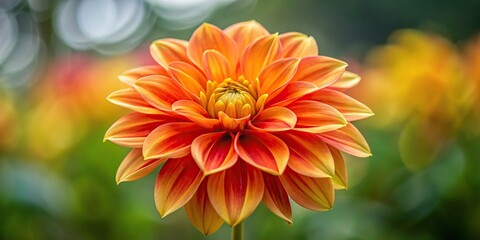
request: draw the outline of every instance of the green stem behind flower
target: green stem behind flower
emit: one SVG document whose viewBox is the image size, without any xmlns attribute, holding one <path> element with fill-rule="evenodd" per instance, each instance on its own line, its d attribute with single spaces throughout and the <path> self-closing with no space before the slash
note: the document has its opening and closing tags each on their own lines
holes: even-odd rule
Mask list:
<svg viewBox="0 0 480 240">
<path fill-rule="evenodd" d="M 234 240 L 243 240 L 243 222 L 241 222 L 232 228 L 232 232 L 231 239 Z"/>
</svg>

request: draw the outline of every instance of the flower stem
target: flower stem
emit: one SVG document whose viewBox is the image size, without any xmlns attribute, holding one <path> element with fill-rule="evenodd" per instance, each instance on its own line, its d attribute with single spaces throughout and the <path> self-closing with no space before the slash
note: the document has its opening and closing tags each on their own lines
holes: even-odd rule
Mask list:
<svg viewBox="0 0 480 240">
<path fill-rule="evenodd" d="M 234 240 L 243 240 L 243 222 L 241 222 L 232 228 L 232 232 L 231 239 Z"/>
</svg>

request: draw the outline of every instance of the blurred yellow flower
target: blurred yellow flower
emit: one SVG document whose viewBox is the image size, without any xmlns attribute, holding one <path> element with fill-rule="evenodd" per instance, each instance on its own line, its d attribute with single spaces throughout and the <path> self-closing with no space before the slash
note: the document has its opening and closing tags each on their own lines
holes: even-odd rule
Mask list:
<svg viewBox="0 0 480 240">
<path fill-rule="evenodd" d="M 111 94 L 108 99 L 113 103 L 135 111 L 116 121 L 105 135 L 105 139 L 132 149 L 118 169 L 116 182 L 131 181 L 143 177 L 165 161 L 155 184 L 155 204 L 162 218 L 184 206 L 188 216 L 197 229 L 206 234 L 214 232 L 225 222 L 234 227 L 248 217 L 262 201 L 274 213 L 291 224 L 292 218 L 289 197 L 305 208 L 322 211 L 332 209 L 334 201 L 334 189 L 347 188 L 347 175 L 341 151 L 360 157 L 370 156 L 370 150 L 364 138 L 351 122 L 371 116 L 371 109 L 340 91 L 357 84 L 359 76 L 345 71 L 347 64 L 339 60 L 318 55 L 317 44 L 313 38 L 300 33 L 271 34 L 256 21 L 236 23 L 224 30 L 210 24 L 204 24 L 195 31 L 189 41 L 174 39 L 160 39 L 151 44 L 151 53 L 159 65 L 134 68 L 119 77 L 128 87 Z"/>
</svg>

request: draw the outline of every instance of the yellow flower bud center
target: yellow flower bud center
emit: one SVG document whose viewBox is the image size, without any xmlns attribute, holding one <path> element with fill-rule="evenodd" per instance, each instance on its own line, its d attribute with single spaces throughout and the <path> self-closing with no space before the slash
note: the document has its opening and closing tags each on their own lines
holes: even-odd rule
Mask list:
<svg viewBox="0 0 480 240">
<path fill-rule="evenodd" d="M 229 78 L 226 79 L 222 82 L 217 84 L 212 82 L 209 84 L 214 90 L 210 92 L 207 104 L 207 112 L 213 117 L 217 119 L 219 112 L 223 112 L 232 118 L 242 118 L 249 115 L 253 116 L 255 113 L 256 95 L 249 81 L 242 76 L 241 76 L 236 80 Z"/>
</svg>

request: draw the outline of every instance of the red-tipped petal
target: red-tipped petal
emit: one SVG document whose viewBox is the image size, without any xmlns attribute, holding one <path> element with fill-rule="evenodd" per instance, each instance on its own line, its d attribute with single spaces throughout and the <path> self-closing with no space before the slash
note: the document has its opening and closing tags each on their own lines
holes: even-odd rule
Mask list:
<svg viewBox="0 0 480 240">
<path fill-rule="evenodd" d="M 166 115 L 150 115 L 134 112 L 122 117 L 115 122 L 107 131 L 105 135 L 104 140 L 108 140 L 122 146 L 133 148 L 141 148 L 147 136 L 156 128 L 164 123 L 169 122 L 176 120 L 176 118 Z"/>
<path fill-rule="evenodd" d="M 275 62 L 269 65 L 261 72 L 259 77 L 260 85 L 260 95 L 267 93 L 268 94 L 272 93 L 276 90 L 280 88 L 285 86 L 292 78 L 297 70 L 298 64 L 301 60 L 294 58 L 289 58 L 287 59 L 282 59 Z"/>
<path fill-rule="evenodd" d="M 233 166 L 237 162 L 238 156 L 234 148 L 234 142 L 232 138 L 229 133 L 223 132 L 217 132 L 213 133 L 208 133 L 200 136 L 195 139 L 192 144 L 191 149 L 192 156 L 195 160 L 206 176 L 207 175 L 219 172 L 229 168 Z"/>
<path fill-rule="evenodd" d="M 136 90 L 132 88 L 125 89 L 119 90 L 110 94 L 107 98 L 108 101 L 119 106 L 127 108 L 133 110 L 137 112 L 148 114 L 159 114 L 164 115 L 165 113 L 146 102 Z"/>
<path fill-rule="evenodd" d="M 323 133 L 318 135 L 323 139 L 323 141 L 340 150 L 355 156 L 360 157 L 368 157 L 372 155 L 369 148 L 368 144 L 362 135 L 354 125 L 350 123 L 344 127 L 333 131 Z"/>
<path fill-rule="evenodd" d="M 217 214 L 210 201 L 208 197 L 207 189 L 207 185 L 206 181 L 203 181 L 195 194 L 185 206 L 185 210 L 189 219 L 196 228 L 205 235 L 207 236 L 217 231 L 221 226 L 224 222 L 222 218 Z"/>
<path fill-rule="evenodd" d="M 339 91 L 343 91 L 350 88 L 354 87 L 356 85 L 360 82 L 361 78 L 360 76 L 354 73 L 348 71 L 344 71 L 346 72 L 341 76 L 339 80 L 330 85 L 329 88 L 331 88 L 335 89 Z"/>
<path fill-rule="evenodd" d="M 288 195 L 280 181 L 279 177 L 271 175 L 267 173 L 263 173 L 263 177 L 265 185 L 264 195 L 263 198 L 263 202 L 272 212 L 286 221 L 291 224 L 292 222 L 292 213 L 291 206 L 289 200 Z"/>
<path fill-rule="evenodd" d="M 156 61 L 158 63 L 165 68 L 168 68 L 169 63 L 175 61 L 190 62 L 190 61 L 186 53 L 186 49 L 188 45 L 188 42 L 183 40 L 169 38 L 167 39 L 163 39 L 155 41 L 151 44 L 150 48 L 150 52 L 152 56 Z"/>
<path fill-rule="evenodd" d="M 203 65 L 208 79 L 219 83 L 223 81 L 228 78 L 235 78 L 234 70 L 229 60 L 218 51 L 214 50 L 208 50 L 204 52 L 203 59 Z"/>
<path fill-rule="evenodd" d="M 306 95 L 319 90 L 315 84 L 308 82 L 304 82 L 298 81 L 296 82 L 292 82 L 288 83 L 285 87 L 274 92 L 273 94 L 269 95 L 269 97 L 266 101 L 266 106 L 285 106 Z"/>
<path fill-rule="evenodd" d="M 290 130 L 295 126 L 297 118 L 294 112 L 284 107 L 272 107 L 266 109 L 259 113 L 249 125 L 252 128 L 256 130 L 273 132 Z"/>
<path fill-rule="evenodd" d="M 329 149 L 331 153 L 334 160 L 335 166 L 335 175 L 332 179 L 333 183 L 335 189 L 347 189 L 348 187 L 348 176 L 346 168 L 345 161 L 340 151 L 333 147 L 329 146 Z"/>
<path fill-rule="evenodd" d="M 167 76 L 168 72 L 163 67 L 159 66 L 143 66 L 145 67 L 140 67 L 131 69 L 118 76 L 119 80 L 132 87 L 134 87 L 135 82 L 139 79 L 146 76 L 157 75 L 162 75 Z"/>
<path fill-rule="evenodd" d="M 338 80 L 342 75 L 345 71 L 347 65 L 346 63 L 336 59 L 323 56 L 314 56 L 302 58 L 299 64 L 298 69 L 295 75 L 292 79 L 292 82 L 297 81 L 313 82 L 318 88 L 322 88 L 328 86 Z"/>
<path fill-rule="evenodd" d="M 222 218 L 226 222 L 231 226 L 234 226 L 246 219 L 256 208 L 262 199 L 264 191 L 264 183 L 261 171 L 240 161 L 239 161 L 234 166 L 224 171 L 209 176 L 207 185 L 208 195 L 213 207 Z"/>
<path fill-rule="evenodd" d="M 251 165 L 264 171 L 274 175 L 281 175 L 287 166 L 289 155 L 288 147 L 280 138 L 268 133 L 247 130 L 241 133 L 238 133 L 235 139 L 235 149 L 239 157 Z"/>
<path fill-rule="evenodd" d="M 296 32 L 285 33 L 280 35 L 280 39 L 283 49 L 283 56 L 287 58 L 288 57 L 297 57 L 318 56 L 318 49 L 317 44 L 314 38 L 310 36 L 310 37 L 304 34 Z"/>
<path fill-rule="evenodd" d="M 151 172 L 163 162 L 167 159 L 162 159 L 144 160 L 142 153 L 142 149 L 132 149 L 129 153 L 123 160 L 118 169 L 116 175 L 116 183 L 118 184 L 122 182 L 133 181 L 141 178 L 147 175 Z"/>
<path fill-rule="evenodd" d="M 168 159 L 161 169 L 157 177 L 155 184 L 154 198 L 156 207 L 161 216 L 164 217 L 185 205 L 194 195 L 201 183 L 204 177 L 203 174 L 194 161 L 190 156 L 178 159 Z"/>
<path fill-rule="evenodd" d="M 367 106 L 362 103 L 343 93 L 330 89 L 322 89 L 308 96 L 307 98 L 313 100 L 321 102 L 329 105 L 333 107 L 343 114 L 348 121 L 352 121 L 361 119 L 369 117 L 373 115 L 373 112 Z"/>
<path fill-rule="evenodd" d="M 299 174 L 287 167 L 284 174 L 280 175 L 280 179 L 286 191 L 291 198 L 300 205 L 304 207 L 312 210 L 323 211 L 329 210 L 333 207 L 334 201 L 334 190 L 331 178 L 313 178 L 305 176 Z"/>
<path fill-rule="evenodd" d="M 288 165 L 294 171 L 306 176 L 318 178 L 332 178 L 335 174 L 335 167 L 334 160 L 327 145 L 317 136 L 315 134 L 299 132 L 294 132 L 293 131 L 277 134 L 289 147 L 290 153 L 290 157 Z"/>
<path fill-rule="evenodd" d="M 179 122 L 165 124 L 157 128 L 149 134 L 144 143 L 143 152 L 145 159 L 166 158 L 176 158 L 183 157 L 190 154 L 190 148 L 191 144 L 195 138 L 207 132 L 208 131 L 194 123 Z"/>
<path fill-rule="evenodd" d="M 280 42 L 277 34 L 273 34 L 259 38 L 246 47 L 241 56 L 240 61 L 240 68 L 245 78 L 251 81 L 255 80 L 259 75 L 263 68 L 281 57 L 282 51 Z"/>
<path fill-rule="evenodd" d="M 296 114 L 297 118 L 297 123 L 294 130 L 309 132 L 314 133 L 320 133 L 330 131 L 341 128 L 347 124 L 346 120 L 340 112 L 334 108 L 326 104 L 315 101 L 309 100 L 299 100 L 289 105 L 288 108 Z"/>
<path fill-rule="evenodd" d="M 205 88 L 207 81 L 204 75 L 195 67 L 187 63 L 183 62 L 173 62 L 169 65 L 169 69 L 174 81 L 176 81 L 179 86 L 181 86 L 185 89 L 190 93 L 192 97 L 197 98 L 200 94 L 201 91 L 205 92 Z"/>
<path fill-rule="evenodd" d="M 238 51 L 237 46 L 234 40 L 232 39 L 219 28 L 210 24 L 206 23 L 197 28 L 193 34 L 189 42 L 189 46 L 187 48 L 187 54 L 192 61 L 199 67 L 202 68 L 203 66 L 202 62 L 204 51 L 211 49 L 219 51 L 221 54 L 227 58 L 232 66 L 236 66 L 238 59 Z"/>
<path fill-rule="evenodd" d="M 212 119 L 203 107 L 197 103 L 189 100 L 179 100 L 172 105 L 172 110 L 177 113 L 189 119 L 193 122 L 202 127 L 208 129 L 214 129 L 218 127 L 221 122 L 217 119 Z"/>
<path fill-rule="evenodd" d="M 171 106 L 175 101 L 185 99 L 189 99 L 182 89 L 179 88 L 172 79 L 162 76 L 149 76 L 141 79 L 136 82 L 135 88 L 145 100 L 152 105 L 162 110 L 167 111 L 171 111 Z"/>
<path fill-rule="evenodd" d="M 240 50 L 245 48 L 249 44 L 256 39 L 260 37 L 268 35 L 269 33 L 263 26 L 255 21 L 254 20 L 250 21 L 242 22 L 234 24 L 224 30 L 224 32 L 232 38 L 237 44 Z"/>
</svg>

